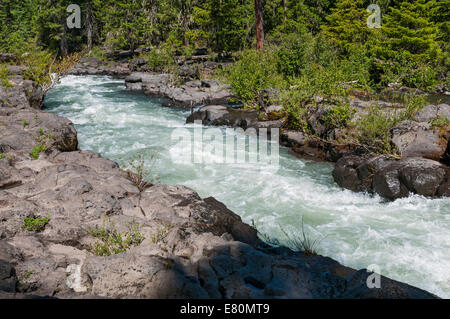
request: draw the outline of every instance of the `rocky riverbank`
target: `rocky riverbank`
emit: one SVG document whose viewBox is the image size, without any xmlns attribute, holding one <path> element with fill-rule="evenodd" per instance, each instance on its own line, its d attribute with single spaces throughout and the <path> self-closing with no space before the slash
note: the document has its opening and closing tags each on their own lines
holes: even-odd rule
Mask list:
<svg viewBox="0 0 450 319">
<path fill-rule="evenodd" d="M 276 91 L 270 88 L 262 92 L 260 100 L 261 111 L 236 108 L 233 104 L 237 101 L 229 87 L 216 80 L 193 80 L 195 71 L 204 68 L 210 68 L 208 62 L 202 62 L 194 68 L 189 62 L 181 67 L 182 72 L 176 77 L 170 74 L 160 74 L 149 72 L 132 72 L 141 68 L 143 62 L 135 59 L 128 63 L 128 73 L 124 62 L 109 62 L 108 66 L 94 59 L 86 59 L 71 73 L 76 74 L 106 74 L 125 78 L 127 89 L 133 91 L 142 91 L 149 96 L 166 98 L 164 105 L 186 108 L 202 107 L 188 116 L 187 123 L 199 121 L 205 125 L 238 127 L 245 129 L 281 129 L 280 143 L 290 148 L 298 155 L 307 159 L 330 161 L 337 164 L 333 175 L 336 182 L 342 187 L 353 191 L 374 193 L 389 199 L 396 199 L 415 194 L 431 197 L 449 196 L 450 190 L 450 169 L 448 165 L 450 158 L 450 124 L 436 125 L 436 120 L 450 119 L 450 108 L 449 104 L 428 105 L 416 114 L 412 121 L 403 121 L 391 130 L 389 143 L 401 154 L 400 158 L 373 155 L 360 145 L 339 142 L 340 138 L 350 132 L 346 129 L 335 129 L 326 122 L 333 102 L 318 96 L 311 101 L 311 111 L 306 120 L 311 132 L 293 131 L 285 128 L 285 116 Z M 382 111 L 390 116 L 395 116 L 406 110 L 402 104 L 373 100 L 366 101 L 367 96 L 350 98 L 348 102 L 354 112 L 353 117 L 355 121 L 364 116 L 373 105 L 380 107 Z M 178 83 L 181 77 L 183 84 Z"/>
<path fill-rule="evenodd" d="M 202 199 L 194 191 L 182 186 L 155 185 L 140 191 L 132 181 L 129 174 L 119 169 L 117 164 L 93 153 L 78 150 L 76 131 L 69 120 L 41 111 L 34 98 L 39 90 L 16 74 L 11 77 L 12 88 L 0 87 L 1 101 L 0 114 L 0 298 L 54 297 L 61 298 L 364 298 L 435 298 L 423 290 L 382 277 L 380 289 L 369 289 L 366 283 L 369 273 L 344 267 L 332 259 L 320 256 L 311 256 L 284 248 L 271 248 L 258 239 L 256 230 L 242 222 L 239 217 L 213 198 Z"/>
</svg>

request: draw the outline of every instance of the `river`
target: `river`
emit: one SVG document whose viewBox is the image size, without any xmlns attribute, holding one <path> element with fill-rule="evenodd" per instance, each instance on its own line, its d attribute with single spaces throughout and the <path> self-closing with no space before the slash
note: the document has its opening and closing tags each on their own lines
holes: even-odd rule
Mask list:
<svg viewBox="0 0 450 319">
<path fill-rule="evenodd" d="M 190 161 L 174 161 L 174 154 L 184 154 L 191 151 L 191 146 L 173 139 L 174 130 L 195 131 L 196 125 L 184 125 L 189 111 L 179 109 L 162 107 L 161 100 L 147 97 L 142 94 L 125 91 L 124 81 L 104 76 L 68 76 L 49 92 L 45 101 L 46 110 L 72 120 L 78 132 L 80 149 L 94 151 L 107 158 L 118 161 L 139 152 L 156 153 L 156 160 L 152 172 L 159 177 L 161 183 L 173 185 L 179 184 L 187 186 L 198 192 L 202 197 L 213 196 L 224 203 L 248 223 L 254 222 L 261 231 L 283 241 L 285 232 L 294 236 L 301 233 L 302 218 L 309 237 L 320 240 L 317 251 L 321 254 L 335 259 L 347 266 L 360 269 L 376 264 L 383 275 L 421 288 L 446 298 L 450 298 L 450 198 L 432 200 L 418 196 L 388 202 L 378 197 L 340 189 L 334 182 L 331 173 L 333 168 L 331 164 L 302 160 L 290 155 L 288 149 L 281 147 L 279 151 L 279 167 L 275 169 L 264 169 L 259 162 L 249 165 L 231 165 L 216 163 L 194 163 Z M 225 134 L 229 138 L 244 139 L 243 134 L 228 130 Z M 203 146 L 194 143 L 194 149 Z M 203 147 L 210 144 L 205 139 Z"/>
</svg>

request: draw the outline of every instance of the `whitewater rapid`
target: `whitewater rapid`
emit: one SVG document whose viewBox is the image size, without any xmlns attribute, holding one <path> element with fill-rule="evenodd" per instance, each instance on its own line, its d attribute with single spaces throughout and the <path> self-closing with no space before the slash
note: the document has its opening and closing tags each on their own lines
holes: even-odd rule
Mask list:
<svg viewBox="0 0 450 319">
<path fill-rule="evenodd" d="M 376 264 L 383 275 L 421 288 L 446 298 L 450 298 L 450 198 L 432 200 L 418 196 L 388 202 L 378 197 L 340 189 L 333 181 L 331 164 L 301 160 L 289 154 L 288 150 L 280 147 L 279 170 L 264 170 L 256 164 L 247 166 L 172 161 L 174 152 L 181 154 L 191 151 L 191 145 L 180 143 L 173 139 L 173 131 L 177 129 L 194 130 L 196 125 L 184 125 L 189 112 L 184 110 L 162 107 L 161 100 L 147 97 L 140 93 L 127 92 L 123 81 L 104 76 L 67 76 L 47 96 L 45 102 L 46 110 L 68 118 L 73 121 L 77 130 L 81 149 L 95 151 L 108 158 L 119 161 L 139 152 L 155 152 L 157 159 L 152 171 L 164 183 L 185 185 L 197 191 L 202 197 L 213 196 L 224 203 L 248 223 L 254 222 L 261 231 L 283 241 L 285 237 L 281 228 L 291 234 L 300 233 L 303 218 L 307 233 L 314 238 L 321 239 L 318 249 L 320 254 L 333 258 L 347 266 L 360 269 Z M 227 136 L 239 139 L 245 138 L 243 134 L 227 130 Z M 194 148 L 203 146 L 194 144 Z"/>
</svg>

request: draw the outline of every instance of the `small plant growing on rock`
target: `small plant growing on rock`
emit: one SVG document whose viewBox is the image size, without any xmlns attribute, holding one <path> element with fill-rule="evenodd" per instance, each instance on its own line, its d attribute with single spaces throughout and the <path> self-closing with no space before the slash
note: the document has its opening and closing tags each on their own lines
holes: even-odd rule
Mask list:
<svg viewBox="0 0 450 319">
<path fill-rule="evenodd" d="M 371 106 L 367 114 L 363 116 L 357 123 L 358 135 L 357 139 L 360 144 L 365 146 L 370 151 L 375 153 L 391 155 L 396 155 L 396 151 L 391 142 L 391 135 L 390 130 L 401 120 L 390 114 L 385 114 L 380 106 Z"/>
<path fill-rule="evenodd" d="M 38 135 L 35 139 L 37 143 L 40 143 L 38 145 L 33 148 L 30 154 L 33 159 L 37 160 L 39 157 L 40 153 L 47 151 L 47 150 L 52 144 L 52 143 L 55 139 L 51 132 L 49 131 L 45 132 L 41 127 Z"/>
<path fill-rule="evenodd" d="M 127 173 L 128 177 L 133 183 L 141 192 L 147 188 L 152 186 L 156 182 L 157 178 L 153 177 L 152 170 L 156 160 L 156 155 L 152 154 L 147 158 L 145 154 L 139 153 L 134 155 L 130 158 L 126 164 L 122 159 L 121 164 L 122 167 L 129 167 L 125 172 Z"/>
<path fill-rule="evenodd" d="M 173 226 L 171 225 L 167 226 L 169 227 L 163 227 L 165 226 L 158 227 L 158 231 L 157 233 L 152 235 L 152 243 L 155 244 L 159 243 L 159 242 L 164 240 L 166 238 Z"/>
<path fill-rule="evenodd" d="M 0 68 L 0 81 L 6 88 L 13 87 L 13 86 L 9 80 L 9 72 L 5 65 L 1 65 Z"/>
<path fill-rule="evenodd" d="M 24 282 L 29 279 L 32 274 L 34 274 L 34 270 L 30 269 L 32 270 L 28 270 L 23 276 L 19 278 L 19 282 L 23 283 Z"/>
<path fill-rule="evenodd" d="M 133 221 L 127 225 L 128 227 L 128 232 L 120 233 L 112 222 L 108 222 L 108 226 L 104 220 L 103 226 L 92 230 L 88 230 L 88 233 L 99 240 L 89 246 L 89 250 L 95 255 L 105 257 L 125 252 L 133 247 L 139 246 L 145 238 L 140 232 L 140 226 Z"/>
<path fill-rule="evenodd" d="M 50 145 L 53 140 L 54 142 L 55 138 L 54 136 L 53 136 L 51 131 L 45 131 L 41 128 L 40 128 L 38 136 L 35 138 L 37 142 L 41 144 Z"/>
<path fill-rule="evenodd" d="M 38 160 L 39 158 L 40 153 L 45 152 L 47 149 L 46 145 L 40 144 L 36 146 L 35 146 L 30 153 L 30 155 L 34 160 Z"/>
<path fill-rule="evenodd" d="M 450 120 L 446 117 L 438 116 L 437 118 L 433 119 L 430 123 L 432 127 L 439 128 L 445 127 L 449 125 L 450 125 Z"/>
<path fill-rule="evenodd" d="M 304 252 L 307 256 L 314 256 L 318 255 L 317 250 L 318 246 L 322 239 L 314 239 L 308 235 L 305 231 L 304 222 L 302 218 L 301 237 L 296 235 L 289 235 L 282 227 L 281 229 L 287 239 L 287 246 L 290 247 L 296 251 Z"/>
<path fill-rule="evenodd" d="M 288 234 L 280 225 L 281 230 L 286 237 L 285 244 L 282 244 L 279 240 L 259 231 L 255 225 L 253 220 L 252 226 L 257 232 L 262 241 L 271 246 L 276 247 L 287 247 L 294 251 L 298 252 L 302 252 L 308 256 L 314 256 L 318 255 L 317 250 L 320 243 L 323 239 L 313 239 L 307 234 L 305 230 L 303 218 L 302 217 L 301 236 Z"/>
<path fill-rule="evenodd" d="M 36 218 L 32 217 L 28 217 L 24 219 L 24 223 L 23 228 L 25 228 L 27 231 L 40 232 L 44 230 L 46 225 L 50 222 L 50 215 L 46 216 L 48 217 L 38 217 Z"/>
<path fill-rule="evenodd" d="M 28 125 L 28 123 L 26 119 L 25 118 L 22 122 L 23 126 L 23 128 L 26 128 Z"/>
<path fill-rule="evenodd" d="M 18 278 L 17 287 L 18 291 L 21 292 L 25 292 L 30 288 L 30 284 L 29 280 L 31 276 L 35 273 L 33 269 L 31 269 L 27 271 L 23 275 Z"/>
<path fill-rule="evenodd" d="M 351 108 L 350 104 L 345 103 L 341 103 L 332 107 L 330 111 L 326 114 L 324 120 L 330 127 L 337 128 L 343 128 L 347 127 L 353 116 L 355 112 L 355 110 Z"/>
<path fill-rule="evenodd" d="M 0 153 L 0 160 L 4 159 L 6 157 L 4 153 Z"/>
</svg>

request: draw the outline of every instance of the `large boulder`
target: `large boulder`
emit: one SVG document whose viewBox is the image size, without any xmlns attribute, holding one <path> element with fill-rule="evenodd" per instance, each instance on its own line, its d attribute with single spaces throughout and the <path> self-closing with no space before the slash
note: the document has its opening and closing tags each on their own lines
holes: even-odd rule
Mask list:
<svg viewBox="0 0 450 319">
<path fill-rule="evenodd" d="M 401 183 L 405 185 L 407 189 L 413 193 L 429 197 L 434 197 L 437 193 L 440 186 L 444 181 L 448 170 L 445 166 L 433 161 L 424 159 L 416 159 L 413 158 L 402 161 L 402 166 L 399 172 L 399 176 Z"/>
<path fill-rule="evenodd" d="M 365 161 L 362 157 L 356 156 L 348 156 L 343 158 L 342 158 L 336 163 L 335 168 L 333 172 L 333 177 L 337 184 L 346 189 L 358 192 L 370 191 L 371 185 L 370 181 L 366 181 L 359 173 L 359 168 L 362 167 Z"/>
<path fill-rule="evenodd" d="M 407 187 L 401 182 L 400 177 L 400 169 L 402 168 L 402 164 L 398 163 L 394 163 L 380 171 L 376 172 L 373 178 L 373 191 L 382 197 L 387 198 L 393 200 L 399 198 L 407 197 L 409 195 L 409 191 Z"/>
<path fill-rule="evenodd" d="M 392 129 L 392 141 L 399 151 L 402 157 L 421 157 L 439 161 L 446 152 L 448 142 L 440 134 L 439 129 L 432 128 L 430 123 L 418 123 L 410 121 L 405 121 L 400 123 Z"/>
<path fill-rule="evenodd" d="M 34 81 L 25 80 L 19 75 L 15 76 L 11 76 L 9 81 L 10 85 L 8 88 L 0 84 L 0 108 L 7 107 L 21 109 L 29 108 L 30 107 L 38 109 L 42 107 L 42 105 L 44 98 L 43 93 L 41 88 L 36 85 Z"/>
<path fill-rule="evenodd" d="M 65 118 L 60 117 L 54 114 L 46 113 L 31 109 L 13 110 L 5 114 L 0 113 L 0 123 L 9 123 L 1 128 L 0 143 L 2 146 L 15 151 L 17 156 L 26 158 L 30 158 L 30 153 L 32 149 L 38 145 L 45 145 L 45 151 L 48 153 L 52 151 L 64 152 L 77 150 L 78 142 L 77 133 L 72 122 Z"/>
<path fill-rule="evenodd" d="M 377 157 L 366 159 L 359 156 L 343 156 L 336 164 L 333 174 L 335 180 L 341 187 L 355 191 L 362 192 L 373 192 L 385 198 L 393 200 L 399 198 L 406 197 L 412 194 L 416 194 L 428 197 L 448 196 L 449 191 L 448 176 L 450 169 L 444 165 L 438 162 L 421 158 L 407 158 L 397 161 L 382 157 Z"/>
</svg>

